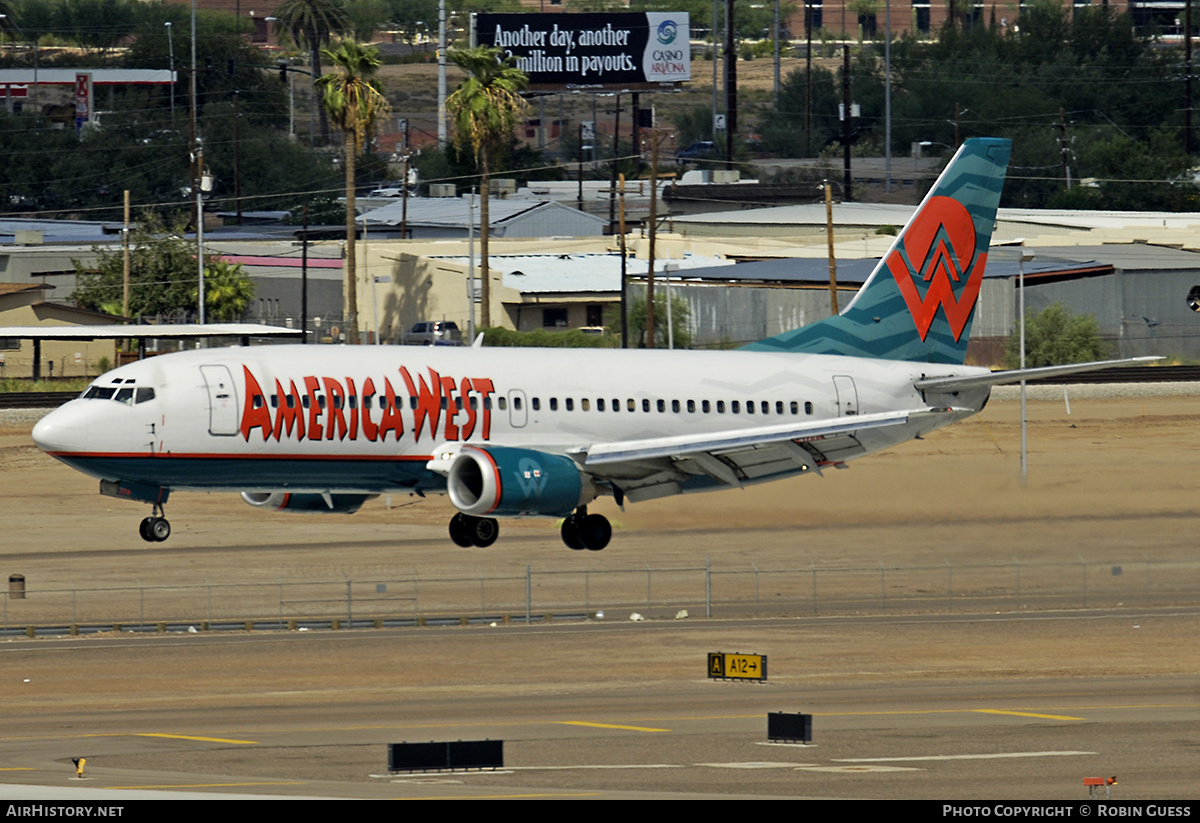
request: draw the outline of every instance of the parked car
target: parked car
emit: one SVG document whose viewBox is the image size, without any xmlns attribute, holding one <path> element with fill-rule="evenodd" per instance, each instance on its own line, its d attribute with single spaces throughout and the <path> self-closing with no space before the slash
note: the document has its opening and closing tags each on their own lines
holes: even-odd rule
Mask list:
<svg viewBox="0 0 1200 823">
<path fill-rule="evenodd" d="M 455 322 L 445 321 L 427 321 L 416 323 L 405 337 L 404 343 L 414 345 L 462 345 L 462 334 Z"/>
<path fill-rule="evenodd" d="M 716 147 L 714 141 L 698 141 L 691 144 L 681 151 L 676 157 L 676 161 L 681 164 L 694 161 L 708 158 L 716 155 Z"/>
</svg>

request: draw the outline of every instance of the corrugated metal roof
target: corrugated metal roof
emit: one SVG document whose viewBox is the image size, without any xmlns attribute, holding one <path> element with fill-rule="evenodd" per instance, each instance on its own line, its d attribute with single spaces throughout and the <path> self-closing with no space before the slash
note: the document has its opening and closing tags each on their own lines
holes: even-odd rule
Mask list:
<svg viewBox="0 0 1200 823">
<path fill-rule="evenodd" d="M 583 293 L 620 292 L 620 254 L 606 254 L 576 253 L 537 255 L 489 256 L 489 268 L 503 272 L 503 284 L 522 293 Z M 682 258 L 656 260 L 656 276 L 662 276 L 668 264 L 690 272 L 695 269 L 732 268 L 734 262 L 715 257 L 689 255 Z M 644 277 L 648 271 L 648 261 L 629 257 L 626 262 L 627 277 Z M 469 258 L 460 256 L 433 257 L 467 267 Z"/>
<path fill-rule="evenodd" d="M 467 198 L 409 198 L 407 208 L 407 223 L 411 226 L 421 226 L 451 228 L 465 228 L 469 222 L 475 227 L 480 226 L 480 206 L 478 198 L 474 201 L 473 216 Z M 502 199 L 492 199 L 489 204 L 489 219 L 491 227 L 499 227 L 520 217 L 548 209 L 560 209 L 607 226 L 607 221 L 548 200 Z M 404 205 L 401 200 L 367 212 L 359 217 L 359 221 L 369 225 L 400 226 Z"/>
</svg>

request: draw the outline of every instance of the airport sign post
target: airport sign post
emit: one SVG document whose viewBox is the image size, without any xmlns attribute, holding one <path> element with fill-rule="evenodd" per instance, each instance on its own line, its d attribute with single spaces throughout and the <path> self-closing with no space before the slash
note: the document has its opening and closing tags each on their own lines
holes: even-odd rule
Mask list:
<svg viewBox="0 0 1200 823">
<path fill-rule="evenodd" d="M 708 678 L 713 679 L 732 679 L 765 681 L 767 677 L 767 655 L 744 654 L 708 653 Z"/>
</svg>

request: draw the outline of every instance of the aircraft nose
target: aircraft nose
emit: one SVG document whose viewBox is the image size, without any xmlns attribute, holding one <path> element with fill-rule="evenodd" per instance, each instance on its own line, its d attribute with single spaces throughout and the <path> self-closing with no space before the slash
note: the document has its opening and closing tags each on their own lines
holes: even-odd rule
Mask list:
<svg viewBox="0 0 1200 823">
<path fill-rule="evenodd" d="M 36 445 L 45 452 L 53 454 L 78 452 L 86 450 L 87 434 L 86 420 L 71 403 L 44 416 L 34 427 L 31 435 Z"/>
</svg>

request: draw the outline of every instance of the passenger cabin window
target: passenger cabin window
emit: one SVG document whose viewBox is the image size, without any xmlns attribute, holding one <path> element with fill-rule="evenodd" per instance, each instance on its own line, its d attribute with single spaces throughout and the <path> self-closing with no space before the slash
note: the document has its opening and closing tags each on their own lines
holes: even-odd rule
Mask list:
<svg viewBox="0 0 1200 823">
<path fill-rule="evenodd" d="M 725 414 L 725 401 L 716 401 L 716 410 L 718 414 Z"/>
<path fill-rule="evenodd" d="M 567 411 L 574 411 L 574 402 L 573 398 L 565 398 L 565 407 Z"/>
<path fill-rule="evenodd" d="M 813 414 L 813 404 L 807 400 L 804 405 L 806 414 L 809 415 Z"/>
</svg>

